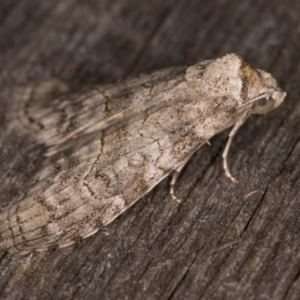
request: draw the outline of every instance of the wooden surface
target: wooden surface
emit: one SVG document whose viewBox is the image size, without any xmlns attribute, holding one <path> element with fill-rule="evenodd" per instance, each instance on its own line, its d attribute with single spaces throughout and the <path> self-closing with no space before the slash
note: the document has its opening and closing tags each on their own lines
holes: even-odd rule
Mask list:
<svg viewBox="0 0 300 300">
<path fill-rule="evenodd" d="M 299 97 L 300 93 L 300 1 L 234 0 L 189 1 L 169 0 L 86 0 L 25 0 L 19 1 L 1 0 L 0 13 L 0 64 L 1 68 L 0 113 L 0 205 L 8 204 L 26 185 L 44 160 L 44 146 L 36 144 L 34 140 L 17 132 L 8 132 L 5 127 L 10 121 L 6 113 L 10 106 L 9 91 L 19 84 L 42 78 L 56 77 L 68 81 L 85 83 L 108 82 L 131 75 L 164 67 L 180 65 L 217 57 L 229 52 L 235 52 L 247 58 L 254 66 L 271 72 L 288 95 L 283 106 L 264 117 L 253 115 L 239 131 L 228 154 L 232 172 L 241 182 L 237 185 L 231 183 L 222 170 L 221 154 L 225 144 L 228 130 L 213 138 L 210 147 L 206 146 L 196 153 L 183 171 L 176 188 L 183 202 L 179 205 L 169 198 L 169 177 L 110 225 L 88 239 L 67 248 L 23 256 L 2 255 L 0 269 L 0 299 L 300 299 L 300 293 L 300 121 Z"/>
</svg>

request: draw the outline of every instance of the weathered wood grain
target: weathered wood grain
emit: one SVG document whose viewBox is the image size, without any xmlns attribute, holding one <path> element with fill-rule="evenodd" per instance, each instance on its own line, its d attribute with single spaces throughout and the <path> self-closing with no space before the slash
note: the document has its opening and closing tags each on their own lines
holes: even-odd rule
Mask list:
<svg viewBox="0 0 300 300">
<path fill-rule="evenodd" d="M 234 140 L 229 156 L 232 173 L 241 181 L 237 186 L 224 176 L 221 164 L 221 155 L 228 131 L 214 138 L 210 147 L 206 146 L 195 154 L 178 181 L 177 192 L 184 202 L 179 205 L 169 197 L 169 179 L 165 180 L 150 193 L 106 228 L 82 242 L 64 249 L 32 254 L 31 258 L 2 255 L 0 270 L 0 299 L 11 299 L 300 299 L 300 293 L 300 122 L 300 84 L 300 41 L 299 18 L 300 1 L 233 0 L 189 1 L 103 0 L 99 1 L 53 0 L 28 0 L 18 1 L 2 0 L 0 10 L 0 183 L 0 195 L 1 207 L 7 204 L 24 188 L 43 161 L 44 145 L 39 145 L 31 138 L 7 129 L 10 121 L 6 113 L 11 104 L 9 92 L 17 85 L 41 78 L 57 77 L 67 81 L 86 83 L 110 82 L 134 74 L 168 66 L 175 66 L 220 56 L 228 52 L 234 52 L 244 56 L 256 66 L 273 74 L 288 95 L 283 106 L 264 117 L 252 116 L 240 130 Z M 28 267 L 23 274 L 18 268 L 27 260 Z"/>
</svg>

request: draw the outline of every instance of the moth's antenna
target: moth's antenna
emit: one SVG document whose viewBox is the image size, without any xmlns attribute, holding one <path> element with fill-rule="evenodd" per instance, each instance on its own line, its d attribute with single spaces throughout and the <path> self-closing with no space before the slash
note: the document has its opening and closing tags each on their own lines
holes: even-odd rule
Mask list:
<svg viewBox="0 0 300 300">
<path fill-rule="evenodd" d="M 260 99 L 264 98 L 268 98 L 267 94 L 265 93 L 263 93 L 259 95 L 248 102 L 242 104 L 237 107 L 236 109 L 239 109 L 243 107 L 247 106 Z"/>
</svg>

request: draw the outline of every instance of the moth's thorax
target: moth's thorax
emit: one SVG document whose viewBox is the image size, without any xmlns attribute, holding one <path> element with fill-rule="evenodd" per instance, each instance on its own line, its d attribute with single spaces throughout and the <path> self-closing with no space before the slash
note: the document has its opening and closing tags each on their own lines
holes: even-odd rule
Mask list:
<svg viewBox="0 0 300 300">
<path fill-rule="evenodd" d="M 225 57 L 212 61 L 204 69 L 202 64 L 196 64 L 190 67 L 186 71 L 186 78 L 188 83 L 190 87 L 194 89 L 199 93 L 201 97 L 212 98 L 218 98 L 229 97 L 235 99 L 237 103 L 241 102 L 241 92 L 243 87 L 243 83 L 240 74 L 240 67 L 241 63 L 240 58 L 236 55 L 226 55 Z"/>
<path fill-rule="evenodd" d="M 187 68 L 185 77 L 190 88 L 191 88 L 197 92 L 202 100 L 209 99 L 228 99 L 235 104 L 229 104 L 238 107 L 248 103 L 253 103 L 253 100 L 262 95 L 266 95 L 266 98 L 271 97 L 275 100 L 274 108 L 280 105 L 286 95 L 278 86 L 276 80 L 268 73 L 254 68 L 246 61 L 241 57 L 235 54 L 228 54 L 221 58 L 207 62 L 207 64 L 196 64 Z"/>
<path fill-rule="evenodd" d="M 239 56 L 238 58 L 240 62 L 240 65 L 238 73 L 240 78 L 242 82 L 242 85 L 240 93 L 240 97 L 243 102 L 238 104 L 241 104 L 246 103 L 247 101 L 256 97 L 259 95 L 262 87 L 262 81 L 260 75 L 257 70 L 252 67 L 249 63 Z"/>
<path fill-rule="evenodd" d="M 191 87 L 195 88 L 201 95 L 206 94 L 209 98 L 218 97 L 216 98 L 225 97 L 229 97 L 235 99 L 235 100 L 239 106 L 249 99 L 255 96 L 260 89 L 261 85 L 261 81 L 259 73 L 252 66 L 239 56 L 235 54 L 229 54 L 221 58 L 213 61 L 204 69 L 201 65 L 194 65 L 188 68 L 186 72 L 186 77 Z"/>
</svg>

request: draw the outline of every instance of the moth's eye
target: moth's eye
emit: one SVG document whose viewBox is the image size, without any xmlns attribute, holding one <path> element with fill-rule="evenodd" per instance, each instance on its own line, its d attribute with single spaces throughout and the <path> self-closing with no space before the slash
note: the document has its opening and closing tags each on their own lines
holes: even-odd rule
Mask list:
<svg viewBox="0 0 300 300">
<path fill-rule="evenodd" d="M 274 107 L 275 102 L 273 98 L 271 97 L 268 99 L 264 97 L 255 102 L 255 103 L 253 106 L 253 112 L 257 114 L 265 114 L 272 110 Z"/>
</svg>

